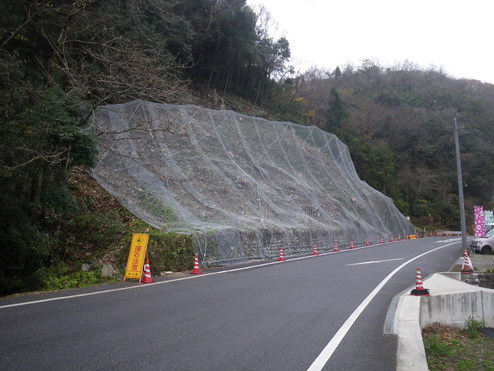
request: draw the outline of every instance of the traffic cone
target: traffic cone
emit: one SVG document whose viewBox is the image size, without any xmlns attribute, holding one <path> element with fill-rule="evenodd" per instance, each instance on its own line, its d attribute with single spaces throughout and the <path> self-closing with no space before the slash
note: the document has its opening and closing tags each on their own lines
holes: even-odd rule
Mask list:
<svg viewBox="0 0 494 371">
<path fill-rule="evenodd" d="M 421 273 L 420 268 L 417 268 L 416 279 L 416 288 L 412 290 L 411 291 L 411 295 L 418 296 L 430 296 L 429 291 L 429 290 L 424 288 L 423 286 Z"/>
<path fill-rule="evenodd" d="M 366 239 L 365 247 L 366 245 L 366 247 L 370 246 L 370 244 L 369 239 Z"/>
<path fill-rule="evenodd" d="M 279 257 L 278 261 L 283 262 L 285 261 L 284 255 L 283 248 L 280 248 Z"/>
<path fill-rule="evenodd" d="M 339 252 L 338 245 L 337 241 L 335 239 L 334 243 L 334 247 L 333 252 Z"/>
<path fill-rule="evenodd" d="M 474 270 L 473 265 L 470 260 L 466 249 L 465 251 L 464 249 L 464 253 L 462 266 L 461 273 L 464 274 L 469 274 L 473 273 Z"/>
<path fill-rule="evenodd" d="M 314 244 L 313 253 L 312 255 L 320 255 L 318 253 L 316 244 Z"/>
<path fill-rule="evenodd" d="M 144 272 L 144 277 L 141 281 L 141 283 L 152 283 L 154 282 L 152 279 L 150 268 L 149 259 L 146 259 L 143 270 Z"/>
<path fill-rule="evenodd" d="M 199 268 L 198 254 L 196 252 L 194 260 L 194 266 L 192 272 L 191 270 L 191 274 L 201 274 L 201 272 Z"/>
<path fill-rule="evenodd" d="M 394 242 L 394 236 L 391 236 L 390 241 L 390 242 Z"/>
<path fill-rule="evenodd" d="M 381 235 L 380 243 L 383 244 L 384 244 L 384 239 Z"/>
<path fill-rule="evenodd" d="M 397 240 L 400 241 L 401 241 L 401 237 L 402 236 L 398 235 Z"/>
<path fill-rule="evenodd" d="M 350 245 L 349 249 L 354 249 L 355 245 L 354 247 L 354 241 L 352 240 L 350 241 Z"/>
</svg>

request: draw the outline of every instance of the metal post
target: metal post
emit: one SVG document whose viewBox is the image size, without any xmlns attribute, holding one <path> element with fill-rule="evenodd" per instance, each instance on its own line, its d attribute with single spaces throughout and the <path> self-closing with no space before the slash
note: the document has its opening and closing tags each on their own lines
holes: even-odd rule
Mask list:
<svg viewBox="0 0 494 371">
<path fill-rule="evenodd" d="M 456 162 L 457 166 L 458 186 L 459 197 L 460 215 L 461 224 L 462 242 L 462 249 L 467 251 L 466 228 L 464 200 L 463 189 L 462 174 L 460 157 L 460 153 L 458 133 L 458 126 L 456 116 L 454 119 L 454 133 L 456 153 Z"/>
</svg>

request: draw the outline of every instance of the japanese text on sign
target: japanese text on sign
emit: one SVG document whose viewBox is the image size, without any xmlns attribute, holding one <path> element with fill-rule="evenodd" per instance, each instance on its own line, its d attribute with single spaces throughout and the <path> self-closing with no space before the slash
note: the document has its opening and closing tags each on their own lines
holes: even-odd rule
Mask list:
<svg viewBox="0 0 494 371">
<path fill-rule="evenodd" d="M 124 280 L 127 278 L 140 279 L 142 275 L 144 260 L 146 255 L 149 236 L 148 234 L 133 234 L 132 240 L 129 253 Z"/>
</svg>

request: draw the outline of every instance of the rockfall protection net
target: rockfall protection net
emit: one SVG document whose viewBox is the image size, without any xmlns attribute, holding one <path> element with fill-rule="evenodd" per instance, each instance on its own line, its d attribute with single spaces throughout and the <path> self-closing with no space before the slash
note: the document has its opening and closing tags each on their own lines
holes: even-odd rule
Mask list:
<svg viewBox="0 0 494 371">
<path fill-rule="evenodd" d="M 397 209 L 391 200 L 359 179 L 346 146 L 334 135 L 314 127 L 302 126 L 287 122 L 274 122 L 229 111 L 211 110 L 189 105 L 183 106 L 160 104 L 137 100 L 123 104 L 102 106 L 98 108 L 92 118 L 90 129 L 99 137 L 99 157 L 92 176 L 134 214 L 154 227 L 193 235 L 195 246 L 203 262 L 224 262 L 245 259 L 263 259 L 277 257 L 282 246 L 285 256 L 311 252 L 315 243 L 319 252 L 333 248 L 335 240 L 340 248 L 349 245 L 352 239 L 356 246 L 363 245 L 367 239 L 372 242 L 413 233 L 414 227 Z"/>
</svg>

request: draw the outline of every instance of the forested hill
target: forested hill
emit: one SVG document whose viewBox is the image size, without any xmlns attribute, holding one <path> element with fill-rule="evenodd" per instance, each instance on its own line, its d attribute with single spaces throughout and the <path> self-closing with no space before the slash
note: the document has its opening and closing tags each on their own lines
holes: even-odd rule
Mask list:
<svg viewBox="0 0 494 371">
<path fill-rule="evenodd" d="M 422 70 L 409 63 L 390 69 L 384 69 L 369 61 L 358 67 L 348 67 L 342 71 L 338 69 L 330 74 L 315 70 L 296 78 L 297 89 L 292 102 L 285 110 L 285 114 L 303 118 L 304 123 L 316 125 L 339 136 L 349 147 L 359 175 L 375 188 L 392 197 L 397 205 L 405 215 L 410 215 L 416 225 L 431 228 L 449 228 L 458 229 L 459 215 L 457 179 L 453 130 L 453 121 L 456 117 L 460 126 L 460 142 L 466 204 L 468 218 L 472 216 L 473 204 L 492 208 L 494 185 L 494 86 L 477 81 L 452 79 L 439 70 Z"/>
<path fill-rule="evenodd" d="M 358 66 L 341 66 L 333 71 L 317 70 L 295 73 L 297 66 L 290 66 L 290 40 L 273 38 L 268 35 L 269 18 L 262 10 L 249 9 L 244 0 L 104 0 L 46 0 L 3 0 L 0 4 L 0 134 L 2 138 L 0 152 L 0 242 L 4 248 L 0 261 L 0 281 L 4 281 L 8 267 L 19 267 L 36 282 L 46 268 L 80 256 L 76 246 L 104 249 L 119 239 L 109 237 L 109 231 L 119 231 L 110 209 L 100 216 L 91 197 L 74 198 L 74 183 L 68 182 L 75 169 L 93 166 L 96 139 L 83 129 L 95 106 L 126 102 L 137 99 L 163 103 L 194 104 L 211 108 L 228 108 L 245 114 L 315 126 L 338 135 L 349 147 L 359 175 L 372 186 L 393 198 L 399 209 L 419 227 L 457 229 L 459 224 L 452 121 L 455 116 L 461 125 L 460 136 L 468 216 L 474 204 L 493 207 L 494 141 L 494 86 L 471 80 L 455 80 L 439 70 L 424 70 L 408 62 L 390 69 L 368 60 Z M 91 233 L 91 243 L 81 239 L 91 220 L 103 220 L 97 224 L 107 232 Z M 0 293 L 16 290 L 11 288 L 0 287 Z"/>
</svg>

